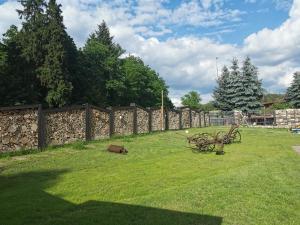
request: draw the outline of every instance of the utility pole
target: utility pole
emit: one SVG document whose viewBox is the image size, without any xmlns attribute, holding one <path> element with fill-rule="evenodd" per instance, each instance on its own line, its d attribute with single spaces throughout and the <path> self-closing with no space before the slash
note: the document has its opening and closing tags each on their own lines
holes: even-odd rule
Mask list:
<svg viewBox="0 0 300 225">
<path fill-rule="evenodd" d="M 164 128 L 164 125 L 163 127 L 164 121 L 164 92 L 162 89 L 161 98 L 162 100 L 161 101 L 162 105 L 161 103 L 161 129 L 163 132 Z"/>
<path fill-rule="evenodd" d="M 219 77 L 218 74 L 218 57 L 216 57 L 216 66 L 217 78 Z"/>
</svg>

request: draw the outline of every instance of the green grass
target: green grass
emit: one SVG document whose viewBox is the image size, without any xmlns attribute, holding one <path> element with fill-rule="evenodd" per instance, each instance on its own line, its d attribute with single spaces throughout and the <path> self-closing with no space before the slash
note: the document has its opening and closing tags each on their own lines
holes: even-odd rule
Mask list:
<svg viewBox="0 0 300 225">
<path fill-rule="evenodd" d="M 225 156 L 194 153 L 186 147 L 185 138 L 175 133 L 184 134 L 185 131 L 158 133 L 87 143 L 81 142 L 63 147 L 51 148 L 41 153 L 4 158 L 0 159 L 0 225 L 100 225 L 206 225 L 210 224 L 219 225 L 293 225 L 300 225 L 300 156 L 292 150 L 291 146 L 300 144 L 300 136 L 294 135 L 285 130 L 243 128 L 242 133 L 242 143 L 225 146 Z M 124 155 L 110 153 L 105 150 L 110 143 L 125 145 L 130 154 Z M 191 129 L 190 133 L 219 130 L 224 128 Z"/>
</svg>

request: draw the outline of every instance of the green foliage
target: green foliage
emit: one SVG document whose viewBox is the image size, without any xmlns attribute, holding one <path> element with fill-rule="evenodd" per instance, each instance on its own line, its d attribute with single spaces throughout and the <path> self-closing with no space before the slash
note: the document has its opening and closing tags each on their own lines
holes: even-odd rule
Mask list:
<svg viewBox="0 0 300 225">
<path fill-rule="evenodd" d="M 264 93 L 263 98 L 263 102 L 265 103 L 269 103 L 273 102 L 276 103 L 283 102 L 284 100 L 285 95 L 284 94 L 268 93 Z"/>
<path fill-rule="evenodd" d="M 62 12 L 60 8 L 62 6 L 57 4 L 55 0 L 50 0 L 47 6 L 47 10 L 46 12 L 47 18 L 45 30 L 45 41 L 46 45 L 44 47 L 45 54 L 43 63 L 38 69 L 39 77 L 43 86 L 47 88 L 48 92 L 47 93 L 46 100 L 50 107 L 60 107 L 66 105 L 69 101 L 71 94 L 72 88 L 73 88 L 71 83 L 69 80 L 71 75 L 72 69 L 72 65 L 76 64 L 76 61 L 71 59 L 67 56 L 74 54 L 76 55 L 76 49 L 75 45 L 72 40 L 68 35 L 65 30 L 66 29 L 63 23 Z"/>
<path fill-rule="evenodd" d="M 100 24 L 95 32 L 91 34 L 83 48 L 78 51 L 72 39 L 67 33 L 63 21 L 61 6 L 54 0 L 29 0 L 20 2 L 23 9 L 17 10 L 22 21 L 22 26 L 19 32 L 16 26 L 11 26 L 0 43 L 0 106 L 41 103 L 46 106 L 53 107 L 59 107 L 69 104 L 81 104 L 86 102 L 103 107 L 125 105 L 134 102 L 143 106 L 157 106 L 161 104 L 161 91 L 164 90 L 166 107 L 174 107 L 168 96 L 168 88 L 162 78 L 153 70 L 144 64 L 141 59 L 137 59 L 130 57 L 125 58 L 121 57 L 125 51 L 120 45 L 114 42 L 108 27 L 104 21 Z"/>
<path fill-rule="evenodd" d="M 235 92 L 232 89 L 232 83 L 231 76 L 230 72 L 226 66 L 224 66 L 222 70 L 222 73 L 220 77 L 218 77 L 217 82 L 217 86 L 214 91 L 213 95 L 215 100 L 214 102 L 214 106 L 219 109 L 223 111 L 231 111 L 234 107 L 234 103 L 232 98 L 229 98 L 229 94 L 230 95 Z"/>
<path fill-rule="evenodd" d="M 159 77 L 157 73 L 148 66 L 145 65 L 142 59 L 132 56 L 124 58 L 122 66 L 122 71 L 124 75 L 124 83 L 126 87 L 126 93 L 123 97 L 121 101 L 127 105 L 133 102 L 145 107 L 150 106 L 159 106 L 161 103 L 161 91 L 164 90 L 164 102 L 166 107 L 173 107 L 173 105 L 168 97 L 168 92 L 167 87 L 163 79 Z"/>
<path fill-rule="evenodd" d="M 215 106 L 215 102 L 211 101 L 205 104 L 202 104 L 200 108 L 201 110 L 206 112 L 213 111 L 217 109 Z"/>
<path fill-rule="evenodd" d="M 260 80 L 258 80 L 258 71 L 256 67 L 252 64 L 250 58 L 247 56 L 243 63 L 243 66 L 240 72 L 238 65 L 238 59 L 233 59 L 230 73 L 226 66 L 223 69 L 221 77 L 218 79 L 217 83 L 218 85 L 214 91 L 215 105 L 218 109 L 225 111 L 230 111 L 234 109 L 237 109 L 249 115 L 258 111 L 262 106 L 261 101 L 263 93 Z"/>
<path fill-rule="evenodd" d="M 300 72 L 295 72 L 293 76 L 293 80 L 291 86 L 287 89 L 286 98 L 287 102 L 291 103 L 289 104 L 296 108 L 300 108 Z"/>
<path fill-rule="evenodd" d="M 186 94 L 182 97 L 181 98 L 181 103 L 183 106 L 187 106 L 191 108 L 198 109 L 200 109 L 201 105 L 201 100 L 202 100 L 199 93 L 195 91 L 190 91 L 190 92 Z"/>
</svg>

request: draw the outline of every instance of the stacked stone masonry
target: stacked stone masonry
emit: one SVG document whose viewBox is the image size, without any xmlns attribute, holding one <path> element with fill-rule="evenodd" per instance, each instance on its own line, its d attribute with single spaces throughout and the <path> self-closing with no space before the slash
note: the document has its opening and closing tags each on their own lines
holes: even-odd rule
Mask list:
<svg viewBox="0 0 300 225">
<path fill-rule="evenodd" d="M 114 134 L 119 135 L 128 135 L 133 134 L 134 128 L 133 129 L 134 121 L 134 109 L 122 109 L 118 110 L 114 110 Z"/>
<path fill-rule="evenodd" d="M 85 110 L 83 109 L 81 110 L 71 110 L 60 112 L 49 112 L 45 113 L 46 133 L 46 141 L 47 145 L 60 145 L 73 142 L 79 140 L 85 140 Z"/>
<path fill-rule="evenodd" d="M 137 110 L 137 133 L 148 133 L 149 131 L 149 112 L 143 109 L 138 107 Z"/>
<path fill-rule="evenodd" d="M 169 111 L 167 112 L 168 118 L 168 126 L 169 130 L 176 130 L 180 129 L 179 119 L 180 117 L 180 113 L 177 111 Z"/>
<path fill-rule="evenodd" d="M 275 113 L 275 117 L 276 125 L 282 127 L 292 127 L 299 126 L 300 124 L 300 109 L 289 109 L 285 110 L 276 110 Z"/>
<path fill-rule="evenodd" d="M 198 111 L 191 110 L 193 111 L 191 111 L 192 121 L 192 127 L 200 127 L 200 115 Z"/>
<path fill-rule="evenodd" d="M 182 111 L 182 127 L 183 129 L 190 128 L 190 109 L 188 108 L 183 108 Z"/>
<path fill-rule="evenodd" d="M 109 112 L 96 109 L 92 109 L 91 112 L 91 138 L 94 140 L 102 139 L 104 138 L 108 138 L 110 135 L 110 123 Z"/>
<path fill-rule="evenodd" d="M 164 131 L 165 127 L 165 118 L 163 118 L 163 122 L 162 123 L 161 109 L 152 109 L 151 111 L 152 119 L 151 128 L 152 126 L 151 130 L 154 131 L 158 131 L 163 129 Z"/>
<path fill-rule="evenodd" d="M 37 148 L 38 144 L 38 112 L 37 108 L 35 109 L 12 110 L 10 111 L 0 111 L 0 152 L 11 150 L 11 151 L 23 149 L 28 149 Z"/>
<path fill-rule="evenodd" d="M 203 112 L 192 111 L 188 108 L 184 108 L 177 110 L 165 110 L 163 118 L 162 117 L 160 108 L 145 108 L 133 106 L 129 107 L 118 107 L 110 109 L 103 109 L 96 107 L 87 105 L 85 106 L 76 106 L 59 109 L 43 110 L 37 106 L 32 107 L 6 108 L 0 108 L 0 151 L 13 151 L 22 149 L 41 148 L 51 145 L 60 145 L 77 141 L 94 140 L 108 138 L 112 135 L 129 135 L 135 133 L 147 133 L 151 131 L 159 131 L 167 129 L 172 130 L 204 126 L 204 116 Z M 206 125 L 209 125 L 207 120 Z"/>
</svg>

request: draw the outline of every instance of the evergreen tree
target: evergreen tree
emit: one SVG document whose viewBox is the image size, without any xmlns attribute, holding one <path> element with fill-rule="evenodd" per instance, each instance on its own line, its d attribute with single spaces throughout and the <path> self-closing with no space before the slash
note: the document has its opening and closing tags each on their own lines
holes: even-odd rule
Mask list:
<svg viewBox="0 0 300 225">
<path fill-rule="evenodd" d="M 45 12 L 46 8 L 46 4 L 45 0 L 27 0 L 25 1 L 20 1 L 21 5 L 23 6 L 23 10 L 17 10 L 19 17 L 23 20 L 22 24 L 22 28 L 20 32 L 20 39 L 22 47 L 22 54 L 26 59 L 30 63 L 35 67 L 34 70 L 41 66 L 44 62 L 45 51 L 44 44 L 45 46 L 46 35 L 47 35 L 45 30 L 46 26 L 46 17 Z"/>
<path fill-rule="evenodd" d="M 293 80 L 291 85 L 287 90 L 286 97 L 286 101 L 290 103 L 293 107 L 298 108 L 300 108 L 300 72 L 295 72 L 293 76 Z"/>
<path fill-rule="evenodd" d="M 42 83 L 47 89 L 47 93 L 46 100 L 50 107 L 56 106 L 60 107 L 68 103 L 70 98 L 72 89 L 71 78 L 72 72 L 74 72 L 74 68 L 76 63 L 76 58 L 73 57 L 76 56 L 76 47 L 71 38 L 70 38 L 65 30 L 66 29 L 63 23 L 62 11 L 60 10 L 61 5 L 57 5 L 56 0 L 50 0 L 47 6 L 47 12 L 46 10 L 47 18 L 45 31 L 46 37 L 46 45 L 44 46 L 45 50 L 44 61 L 42 65 L 38 70 L 40 79 Z"/>
<path fill-rule="evenodd" d="M 16 26 L 11 26 L 3 36 L 2 49 L 5 49 L 5 57 L 1 59 L 5 59 L 5 64 L 2 65 L 1 74 L 0 84 L 2 92 L 1 96 L 0 105 L 8 105 L 31 104 L 36 104 L 42 102 L 41 89 L 40 83 L 38 79 L 35 74 L 33 65 L 27 61 L 22 53 L 23 48 L 22 46 L 21 35 Z"/>
<path fill-rule="evenodd" d="M 125 51 L 117 44 L 113 42 L 113 37 L 110 35 L 109 30 L 104 20 L 98 27 L 97 31 L 90 35 L 90 36 L 82 50 L 81 61 L 84 68 L 86 81 L 83 81 L 83 77 L 78 77 L 78 81 L 75 89 L 80 89 L 81 83 L 84 82 L 89 89 L 84 91 L 84 99 L 87 99 L 98 105 L 105 106 L 122 104 L 121 99 L 125 92 L 124 79 L 121 69 L 121 59 L 119 58 Z"/>
<path fill-rule="evenodd" d="M 235 93 L 234 92 L 231 88 L 232 81 L 231 80 L 230 72 L 226 66 L 224 66 L 222 70 L 222 74 L 221 75 L 217 80 L 217 85 L 218 85 L 215 89 L 213 95 L 215 100 L 214 103 L 215 107 L 223 111 L 229 111 L 233 110 L 234 106 L 234 104 L 232 101 L 231 93 Z"/>
<path fill-rule="evenodd" d="M 258 72 L 257 68 L 254 65 L 253 66 L 249 57 L 246 57 L 246 58 L 243 63 L 242 72 L 241 77 L 240 75 L 241 80 L 242 81 L 238 82 L 241 86 L 235 90 L 238 92 L 238 96 L 236 100 L 236 108 L 247 114 L 248 116 L 258 111 L 262 106 L 261 99 L 262 101 L 263 94 L 261 85 L 261 81 L 258 80 Z"/>
<path fill-rule="evenodd" d="M 228 91 L 227 89 L 228 95 L 228 99 L 230 99 L 232 110 L 237 109 L 239 106 L 239 102 L 241 101 L 243 94 L 244 89 L 243 88 L 242 81 L 242 77 L 238 64 L 238 60 L 235 58 L 233 58 L 231 67 L 230 76 L 230 81 Z"/>
</svg>

